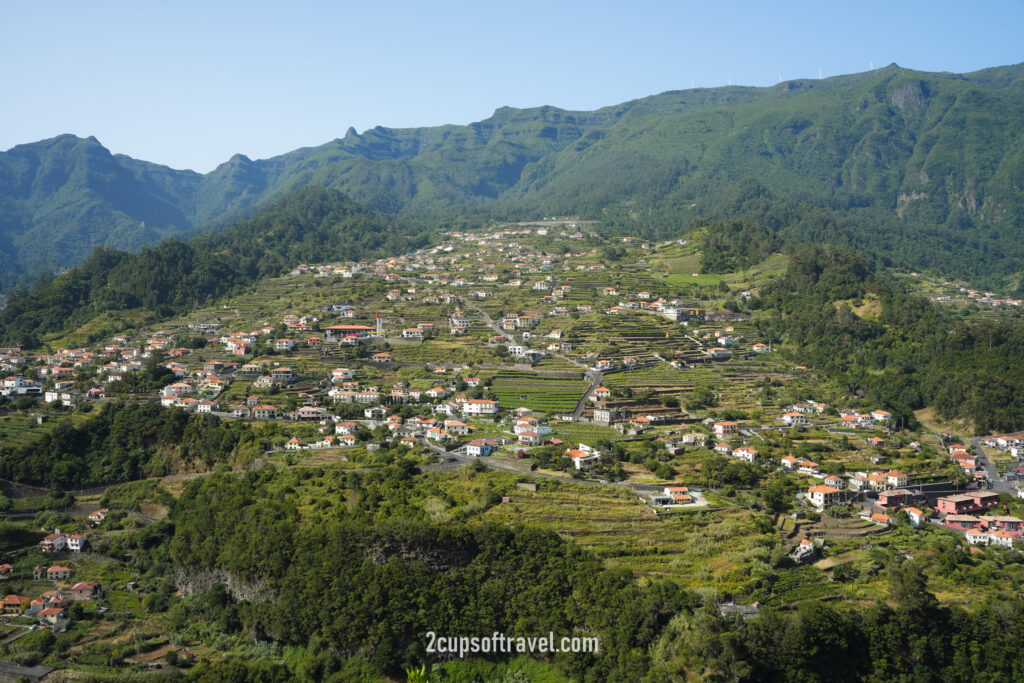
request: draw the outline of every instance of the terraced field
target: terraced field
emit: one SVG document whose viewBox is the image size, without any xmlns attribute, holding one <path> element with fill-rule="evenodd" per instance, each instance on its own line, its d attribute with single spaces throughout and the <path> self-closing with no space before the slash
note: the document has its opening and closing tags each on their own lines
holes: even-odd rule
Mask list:
<svg viewBox="0 0 1024 683">
<path fill-rule="evenodd" d="M 550 529 L 590 550 L 602 558 L 607 566 L 627 568 L 643 576 L 676 578 L 687 584 L 699 583 L 723 591 L 743 593 L 748 590 L 750 566 L 767 561 L 775 540 L 772 536 L 753 533 L 750 512 L 741 510 L 660 517 L 640 501 L 636 493 L 627 487 L 559 484 L 552 488 L 534 493 L 514 490 L 509 494 L 510 502 L 496 506 L 484 514 L 482 518 L 507 523 L 525 523 Z"/>
<path fill-rule="evenodd" d="M 27 445 L 41 438 L 54 430 L 61 424 L 73 422 L 78 425 L 88 419 L 87 415 L 77 413 L 73 415 L 69 414 L 51 415 L 42 425 L 38 425 L 34 417 L 16 416 L 6 416 L 0 417 L 0 443 L 14 447 Z"/>
<path fill-rule="evenodd" d="M 629 438 L 612 428 L 596 424 L 576 422 L 560 422 L 556 421 L 551 423 L 554 435 L 568 442 L 579 442 L 592 445 L 599 440 L 615 441 Z"/>
<path fill-rule="evenodd" d="M 770 592 L 767 591 L 757 596 L 763 601 L 775 606 L 785 605 L 800 601 L 838 596 L 840 592 L 839 586 L 830 581 L 823 571 L 813 566 L 806 565 L 794 568 L 779 570 L 779 576 L 772 586 Z"/>
<path fill-rule="evenodd" d="M 693 388 L 696 379 L 700 373 L 694 370 L 684 370 L 678 369 L 666 363 L 661 363 L 637 370 L 620 372 L 607 375 L 603 380 L 603 384 L 610 388 L 628 387 L 633 388 L 650 388 L 655 391 L 689 389 Z"/>
<path fill-rule="evenodd" d="M 588 386 L 588 381 L 568 379 L 543 377 L 534 373 L 502 370 L 496 374 L 490 388 L 490 393 L 499 400 L 503 408 L 508 409 L 522 406 L 548 414 L 572 412 Z"/>
</svg>

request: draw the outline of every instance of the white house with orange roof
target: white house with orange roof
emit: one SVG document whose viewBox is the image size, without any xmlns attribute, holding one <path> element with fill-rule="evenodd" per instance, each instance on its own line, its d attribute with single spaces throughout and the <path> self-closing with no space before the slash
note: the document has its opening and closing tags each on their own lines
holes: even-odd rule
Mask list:
<svg viewBox="0 0 1024 683">
<path fill-rule="evenodd" d="M 819 465 L 813 461 L 807 460 L 800 460 L 797 464 L 797 471 L 804 474 L 815 475 L 820 473 Z"/>
<path fill-rule="evenodd" d="M 664 488 L 664 495 L 672 499 L 672 504 L 685 505 L 694 501 L 687 486 L 668 486 Z"/>
<path fill-rule="evenodd" d="M 732 456 L 750 463 L 752 463 L 756 461 L 758 457 L 758 451 L 754 448 L 743 446 L 745 447 L 738 448 L 732 451 Z"/>
<path fill-rule="evenodd" d="M 886 481 L 887 485 L 893 488 L 900 488 L 905 487 L 908 483 L 908 476 L 904 473 L 898 470 L 893 470 L 886 473 Z"/>
<path fill-rule="evenodd" d="M 921 510 L 915 507 L 907 507 L 903 509 L 908 515 L 911 525 L 918 528 L 926 519 L 925 513 Z"/>
<path fill-rule="evenodd" d="M 587 469 L 600 458 L 601 453 L 594 448 L 580 443 L 577 449 L 566 449 L 565 455 L 572 458 L 574 465 L 577 470 Z"/>
<path fill-rule="evenodd" d="M 792 426 L 804 425 L 808 423 L 807 418 L 801 413 L 793 411 L 784 413 L 780 418 L 783 423 Z"/>
<path fill-rule="evenodd" d="M 833 506 L 842 502 L 843 492 L 837 488 L 825 485 L 815 485 L 809 487 L 807 497 L 810 502 L 820 510 Z"/>
<path fill-rule="evenodd" d="M 790 554 L 790 557 L 796 562 L 801 562 L 814 556 L 816 552 L 816 547 L 811 540 L 804 538 L 799 543 Z"/>
<path fill-rule="evenodd" d="M 889 412 L 882 410 L 873 410 L 871 413 L 871 417 L 875 422 L 884 424 L 888 424 L 892 420 L 892 416 Z"/>
<path fill-rule="evenodd" d="M 40 545 L 44 552 L 58 552 L 64 550 L 67 546 L 67 535 L 60 533 L 59 529 L 52 534 L 47 535 L 40 543 Z"/>
<path fill-rule="evenodd" d="M 736 435 L 739 431 L 739 427 L 738 423 L 730 421 L 723 421 L 719 422 L 715 422 L 713 426 L 713 430 L 716 437 L 720 439 L 724 439 Z"/>
</svg>

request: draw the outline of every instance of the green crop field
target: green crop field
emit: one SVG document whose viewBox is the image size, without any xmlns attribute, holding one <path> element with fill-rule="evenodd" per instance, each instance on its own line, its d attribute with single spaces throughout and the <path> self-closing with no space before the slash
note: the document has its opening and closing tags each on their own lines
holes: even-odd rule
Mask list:
<svg viewBox="0 0 1024 683">
<path fill-rule="evenodd" d="M 611 374 L 604 378 L 603 384 L 610 388 L 623 387 L 678 388 L 688 388 L 693 386 L 699 375 L 696 371 L 677 369 L 666 363 L 661 363 L 656 365 L 633 371 L 620 372 Z"/>
<path fill-rule="evenodd" d="M 592 445 L 599 440 L 606 440 L 613 441 L 628 438 L 612 428 L 596 424 L 573 422 L 561 422 L 555 421 L 550 425 L 553 429 L 553 434 L 565 441 L 579 442 Z"/>
<path fill-rule="evenodd" d="M 830 581 L 823 571 L 812 566 L 802 566 L 796 568 L 779 570 L 779 576 L 772 586 L 770 595 L 766 597 L 765 601 L 776 606 L 784 605 L 799 601 L 839 595 L 839 591 L 835 584 Z"/>
<path fill-rule="evenodd" d="M 572 412 L 588 386 L 587 381 L 544 377 L 531 373 L 507 371 L 501 371 L 494 377 L 489 393 L 499 400 L 503 408 L 509 409 L 522 406 L 546 413 Z"/>
</svg>

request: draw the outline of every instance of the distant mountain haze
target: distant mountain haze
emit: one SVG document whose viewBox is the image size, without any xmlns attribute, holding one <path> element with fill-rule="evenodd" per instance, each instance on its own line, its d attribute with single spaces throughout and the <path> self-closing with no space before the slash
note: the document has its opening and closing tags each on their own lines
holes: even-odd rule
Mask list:
<svg viewBox="0 0 1024 683">
<path fill-rule="evenodd" d="M 914 72 L 892 65 L 875 71 L 820 80 L 795 80 L 767 88 L 731 87 L 674 91 L 584 113 L 546 106 L 528 109 L 500 108 L 488 119 L 473 124 L 405 129 L 374 128 L 360 133 L 350 128 L 343 138 L 260 161 L 237 154 L 205 176 L 113 154 L 94 139 L 64 135 L 0 152 L 0 291 L 42 272 L 51 272 L 80 263 L 99 245 L 133 251 L 165 239 L 218 230 L 293 189 L 309 185 L 338 189 L 353 201 L 377 212 L 434 215 L 474 214 L 508 218 L 571 213 L 633 228 L 649 236 L 671 235 L 691 221 L 729 214 L 738 183 L 755 178 L 767 196 L 820 207 L 860 227 L 840 230 L 846 243 L 867 239 L 874 228 L 882 247 L 918 267 L 940 267 L 965 243 L 973 255 L 965 260 L 968 272 L 1018 278 L 1017 252 L 1024 215 L 1024 64 L 962 74 Z M 902 241 L 926 238 L 939 244 L 931 251 L 902 249 Z"/>
</svg>

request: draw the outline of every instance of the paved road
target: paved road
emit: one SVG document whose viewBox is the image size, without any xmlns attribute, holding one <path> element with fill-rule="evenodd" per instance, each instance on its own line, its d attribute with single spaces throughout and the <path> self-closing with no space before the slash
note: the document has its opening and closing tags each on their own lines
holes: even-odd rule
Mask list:
<svg viewBox="0 0 1024 683">
<path fill-rule="evenodd" d="M 1016 496 L 1017 494 L 1016 486 L 1001 478 L 996 468 L 985 454 L 979 437 L 969 439 L 971 444 L 978 456 L 978 460 L 984 469 L 992 485 L 992 490 Z"/>
<path fill-rule="evenodd" d="M 582 415 L 591 394 L 601 385 L 603 378 L 603 372 L 593 369 L 588 369 L 586 375 L 590 382 L 586 391 L 579 401 L 572 414 L 573 417 L 578 420 Z"/>
</svg>

